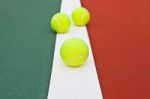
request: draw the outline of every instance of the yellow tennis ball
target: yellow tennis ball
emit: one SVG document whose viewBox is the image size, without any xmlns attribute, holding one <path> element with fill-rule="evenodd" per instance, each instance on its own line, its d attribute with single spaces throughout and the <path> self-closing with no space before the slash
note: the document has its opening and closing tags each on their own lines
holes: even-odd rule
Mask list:
<svg viewBox="0 0 150 99">
<path fill-rule="evenodd" d="M 71 67 L 78 67 L 84 64 L 87 59 L 89 54 L 89 50 L 87 44 L 82 40 L 78 38 L 71 38 L 67 40 L 66 40 L 61 47 L 60 52 L 60 54 L 62 58 L 66 65 L 67 65 Z"/>
<path fill-rule="evenodd" d="M 80 7 L 81 8 L 76 8 L 72 13 L 72 19 L 75 25 L 79 26 L 83 26 L 87 24 L 90 20 L 90 14 L 88 10 L 86 8 Z"/>
<path fill-rule="evenodd" d="M 69 29 L 71 25 L 71 21 L 69 17 L 69 16 L 64 13 L 58 13 L 56 14 L 52 17 L 52 18 L 50 23 L 53 30 L 57 32 L 58 33 L 63 33 L 68 32 Z"/>
</svg>

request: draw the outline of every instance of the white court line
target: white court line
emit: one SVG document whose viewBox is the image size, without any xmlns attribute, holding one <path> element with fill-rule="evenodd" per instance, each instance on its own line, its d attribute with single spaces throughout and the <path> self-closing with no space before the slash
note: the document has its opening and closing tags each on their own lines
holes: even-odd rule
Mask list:
<svg viewBox="0 0 150 99">
<path fill-rule="evenodd" d="M 90 43 L 86 27 L 77 27 L 72 24 L 71 29 L 68 33 L 64 34 L 57 34 L 55 49 L 54 56 L 52 72 L 50 83 L 49 91 L 48 95 L 48 99 L 102 99 L 102 96 L 98 79 L 94 61 Z M 82 67 L 78 68 L 71 68 L 64 65 L 60 56 L 60 48 L 62 44 L 66 39 L 70 38 L 72 37 L 76 37 L 80 38 L 85 41 L 88 45 L 90 49 L 89 50 L 89 57 L 86 63 Z M 81 6 L 80 0 L 62 0 L 61 8 L 61 12 L 63 12 L 71 16 L 72 11 L 76 8 Z"/>
</svg>

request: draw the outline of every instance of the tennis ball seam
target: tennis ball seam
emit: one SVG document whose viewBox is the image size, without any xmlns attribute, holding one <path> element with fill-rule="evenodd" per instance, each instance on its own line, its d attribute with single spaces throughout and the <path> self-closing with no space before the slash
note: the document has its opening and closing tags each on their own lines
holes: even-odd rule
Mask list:
<svg viewBox="0 0 150 99">
<path fill-rule="evenodd" d="M 88 12 L 85 12 L 81 14 L 81 21 L 82 25 L 84 23 L 83 19 L 84 21 L 84 15 Z"/>
<path fill-rule="evenodd" d="M 60 22 L 62 22 L 58 20 L 62 20 L 60 18 L 58 19 L 54 18 L 54 19 L 57 23 L 59 27 L 63 27 L 62 26 Z M 61 31 L 56 31 L 59 32 Z"/>
<path fill-rule="evenodd" d="M 70 64 L 78 60 L 84 58 L 82 57 L 87 56 L 87 54 L 82 54 L 84 55 L 81 55 L 72 59 L 68 62 L 66 63 L 69 64 Z"/>
</svg>

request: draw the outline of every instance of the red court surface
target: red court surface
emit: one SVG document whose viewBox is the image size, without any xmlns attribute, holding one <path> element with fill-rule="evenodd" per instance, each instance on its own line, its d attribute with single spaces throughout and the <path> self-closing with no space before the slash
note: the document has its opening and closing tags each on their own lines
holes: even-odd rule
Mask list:
<svg viewBox="0 0 150 99">
<path fill-rule="evenodd" d="M 95 60 L 100 81 L 102 88 L 104 99 L 150 99 L 150 1 L 148 0 L 81 0 L 83 6 L 87 7 L 91 13 L 92 17 L 90 24 L 88 25 L 88 29 L 92 47 L 93 49 Z"/>
</svg>

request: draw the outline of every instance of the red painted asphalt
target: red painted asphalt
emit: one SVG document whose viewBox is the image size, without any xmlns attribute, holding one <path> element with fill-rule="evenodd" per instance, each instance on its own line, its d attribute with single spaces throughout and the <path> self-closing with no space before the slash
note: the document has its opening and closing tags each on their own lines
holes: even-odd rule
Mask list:
<svg viewBox="0 0 150 99">
<path fill-rule="evenodd" d="M 81 0 L 83 5 L 88 8 L 91 13 L 92 18 L 90 24 L 88 25 L 88 29 L 91 42 L 94 54 L 95 60 L 100 81 L 102 88 L 104 99 L 150 99 L 150 1 L 148 0 Z"/>
</svg>

